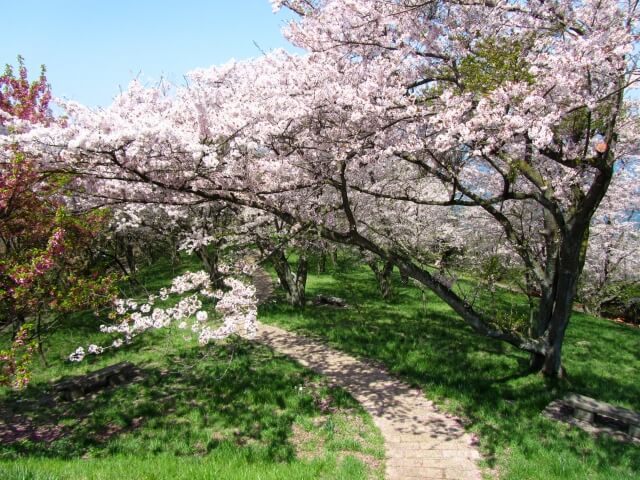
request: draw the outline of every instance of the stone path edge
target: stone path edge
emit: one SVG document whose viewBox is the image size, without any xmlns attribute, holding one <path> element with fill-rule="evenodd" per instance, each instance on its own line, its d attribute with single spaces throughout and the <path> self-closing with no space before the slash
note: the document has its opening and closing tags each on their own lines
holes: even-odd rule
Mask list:
<svg viewBox="0 0 640 480">
<path fill-rule="evenodd" d="M 357 359 L 326 345 L 324 342 L 270 325 L 259 324 L 255 340 L 293 359 L 302 365 L 326 377 L 330 384 L 346 389 L 372 417 L 375 424 L 380 430 L 384 439 L 386 463 L 386 480 L 433 480 L 437 479 L 482 480 L 482 473 L 477 463 L 480 458 L 473 436 L 466 432 L 460 420 L 450 415 L 439 412 L 435 405 L 426 398 L 422 390 L 413 387 L 391 375 L 377 363 Z"/>
</svg>

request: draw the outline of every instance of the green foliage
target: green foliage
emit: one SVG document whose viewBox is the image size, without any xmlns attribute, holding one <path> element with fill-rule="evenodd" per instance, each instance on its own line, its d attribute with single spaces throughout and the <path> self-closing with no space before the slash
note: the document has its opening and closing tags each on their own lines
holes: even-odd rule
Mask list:
<svg viewBox="0 0 640 480">
<path fill-rule="evenodd" d="M 494 281 L 498 281 L 504 278 L 507 272 L 507 270 L 503 264 L 503 263 L 498 255 L 492 255 L 484 260 L 482 267 L 482 275 L 485 277 L 491 277 Z"/>
<path fill-rule="evenodd" d="M 25 332 L 20 329 L 25 322 L 32 321 L 36 324 L 35 335 L 41 339 L 40 321 L 42 317 L 87 308 L 97 308 L 112 300 L 116 276 L 90 267 L 92 242 L 108 220 L 104 212 L 92 212 L 84 215 L 70 213 L 62 198 L 71 179 L 68 175 L 49 175 L 39 169 L 37 162 L 13 145 L 2 146 L 6 160 L 0 164 L 0 329 Z M 18 56 L 17 74 L 11 65 L 7 65 L 4 74 L 0 75 L 0 110 L 8 114 L 0 116 L 0 125 L 4 125 L 7 118 L 15 117 L 33 124 L 44 125 L 57 121 L 48 107 L 51 95 L 43 65 L 38 79 L 30 82 L 23 58 Z M 16 368 L 16 358 L 5 354 L 0 359 L 0 370 L 17 374 L 16 379 L 4 380 L 18 387 L 23 386 L 29 375 L 23 371 L 28 362 L 22 362 L 20 368 Z"/>
<path fill-rule="evenodd" d="M 508 40 L 504 38 L 498 38 L 485 41 L 474 46 L 474 53 L 462 59 L 458 68 L 464 85 L 467 90 L 484 94 L 492 91 L 508 82 L 522 82 L 533 83 L 535 79 L 528 71 L 529 67 L 523 58 L 525 47 L 521 42 Z"/>
<path fill-rule="evenodd" d="M 0 386 L 9 386 L 16 389 L 21 389 L 29 383 L 30 377 L 30 367 L 33 357 L 34 352 L 37 346 L 34 340 L 28 340 L 33 329 L 33 325 L 27 323 L 21 326 L 12 340 L 9 348 L 5 350 L 0 350 Z"/>
</svg>

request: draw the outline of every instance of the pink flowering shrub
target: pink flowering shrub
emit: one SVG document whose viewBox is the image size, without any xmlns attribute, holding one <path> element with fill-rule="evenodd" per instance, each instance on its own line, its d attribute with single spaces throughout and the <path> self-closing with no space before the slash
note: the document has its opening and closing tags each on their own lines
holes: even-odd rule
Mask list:
<svg viewBox="0 0 640 480">
<path fill-rule="evenodd" d="M 0 386 L 9 386 L 15 389 L 23 389 L 29 382 L 31 377 L 29 366 L 32 360 L 36 347 L 36 342 L 30 339 L 32 326 L 28 324 L 24 324 L 20 329 L 15 336 L 9 349 L 5 350 L 0 350 Z"/>
<path fill-rule="evenodd" d="M 37 80 L 30 82 L 22 58 L 18 57 L 18 73 L 9 64 L 0 78 L 0 187 L 0 330 L 9 330 L 13 333 L 11 346 L 0 355 L 0 383 L 22 388 L 29 381 L 28 366 L 32 356 L 31 337 L 42 338 L 41 324 L 48 318 L 57 314 L 89 308 L 96 309 L 114 297 L 116 276 L 99 271 L 90 261 L 94 241 L 108 220 L 107 212 L 93 209 L 90 213 L 78 214 L 70 208 L 67 188 L 72 179 L 70 175 L 44 173 L 37 161 L 37 155 L 28 154 L 14 142 L 12 135 L 55 124 L 61 127 L 64 122 L 54 118 L 49 108 L 51 95 L 44 68 Z"/>
</svg>

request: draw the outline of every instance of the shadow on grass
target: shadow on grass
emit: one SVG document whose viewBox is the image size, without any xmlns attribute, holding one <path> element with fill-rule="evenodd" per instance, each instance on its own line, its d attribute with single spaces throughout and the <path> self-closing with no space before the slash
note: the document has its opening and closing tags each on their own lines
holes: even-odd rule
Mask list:
<svg viewBox="0 0 640 480">
<path fill-rule="evenodd" d="M 345 309 L 319 307 L 293 308 L 280 302 L 265 305 L 261 311 L 261 320 L 323 338 L 338 349 L 383 363 L 391 371 L 424 390 L 425 394 L 450 410 L 470 420 L 470 429 L 480 434 L 482 448 L 490 464 L 524 472 L 512 478 L 633 478 L 640 469 L 640 449 L 605 438 L 595 439 L 583 432 L 550 421 L 539 414 L 549 402 L 572 391 L 640 410 L 640 331 L 583 315 L 575 315 L 568 332 L 565 348 L 565 364 L 569 373 L 567 382 L 547 382 L 539 375 L 529 373 L 527 355 L 510 346 L 475 335 L 450 309 L 430 293 L 424 293 L 414 287 L 398 287 L 395 300 L 387 304 L 380 300 L 372 276 L 362 273 L 310 278 L 309 296 L 320 292 L 345 298 L 352 307 Z"/>
<path fill-rule="evenodd" d="M 117 454 L 146 456 L 150 454 L 205 455 L 224 443 L 245 447 L 247 461 L 291 461 L 296 453 L 289 440 L 292 425 L 297 417 L 321 415 L 319 399 L 329 397 L 335 408 L 352 408 L 358 405 L 342 391 L 319 386 L 314 390 L 298 387 L 315 382 L 315 375 L 267 349 L 239 339 L 231 339 L 226 344 L 205 348 L 185 348 L 163 359 L 161 365 L 143 368 L 142 379 L 124 385 L 107 388 L 72 402 L 57 402 L 51 396 L 51 385 L 47 383 L 34 384 L 26 393 L 8 395 L 0 399 L 0 418 L 5 425 L 0 430 L 0 459 L 16 459 L 24 456 L 67 459 L 82 457 L 105 457 Z"/>
<path fill-rule="evenodd" d="M 378 418 L 382 417 L 391 421 L 388 427 L 399 434 L 421 435 L 426 432 L 446 442 L 458 439 L 466 432 L 458 423 L 441 417 L 417 418 L 416 413 L 412 407 L 415 390 L 408 385 L 391 377 L 385 369 L 370 362 L 355 361 L 350 357 L 346 358 L 338 354 L 328 355 L 326 346 L 314 339 L 299 335 L 294 337 L 281 331 L 260 331 L 258 340 L 280 351 L 289 352 L 296 358 L 303 354 L 305 366 L 328 377 L 333 384 L 346 389 L 368 406 L 367 410 Z"/>
</svg>

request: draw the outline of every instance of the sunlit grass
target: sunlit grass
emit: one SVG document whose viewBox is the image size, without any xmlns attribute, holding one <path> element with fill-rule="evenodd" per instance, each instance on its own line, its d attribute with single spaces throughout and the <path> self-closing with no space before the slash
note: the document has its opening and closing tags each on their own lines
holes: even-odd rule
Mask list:
<svg viewBox="0 0 640 480">
<path fill-rule="evenodd" d="M 218 479 L 353 479 L 380 478 L 384 470 L 382 438 L 369 417 L 353 399 L 342 390 L 330 387 L 319 376 L 265 347 L 237 338 L 203 347 L 183 331 L 176 329 L 145 334 L 129 346 L 74 364 L 67 361 L 67 355 L 78 346 L 92 342 L 104 343 L 109 337 L 98 333 L 98 325 L 105 321 L 88 313 L 68 316 L 46 342 L 48 369 L 36 362 L 32 384 L 25 391 L 18 393 L 0 389 L 0 420 L 14 427 L 40 428 L 39 432 L 59 432 L 46 442 L 27 437 L 11 443 L 0 444 L 0 479 Z M 127 360 L 141 369 L 141 378 L 125 385 L 106 388 L 73 402 L 59 402 L 52 399 L 52 382 Z M 173 274 L 165 263 L 146 271 L 141 277 L 150 292 L 166 285 Z M 319 446 L 308 456 L 295 432 L 308 425 L 318 425 L 313 434 Z M 129 295 L 142 295 L 144 289 L 136 286 Z M 193 262 L 175 272 L 199 268 Z"/>
<path fill-rule="evenodd" d="M 237 339 L 203 348 L 177 330 L 164 333 L 152 333 L 128 347 L 78 365 L 67 362 L 65 357 L 77 346 L 104 339 L 96 330 L 101 321 L 88 314 L 71 315 L 47 343 L 48 368 L 36 367 L 33 384 L 23 395 L 0 390 L 0 411 L 5 418 L 18 413 L 44 425 L 58 425 L 68 430 L 65 436 L 49 444 L 27 441 L 0 447 L 0 479 L 224 478 L 229 479 L 307 479 L 323 478 L 356 479 L 382 475 L 382 438 L 358 405 L 345 392 L 327 387 L 320 378 L 268 349 Z M 403 287 L 395 277 L 396 296 L 389 304 L 381 300 L 369 269 L 344 265 L 335 274 L 310 275 L 308 295 L 329 294 L 346 298 L 350 308 L 318 307 L 292 308 L 279 299 L 261 307 L 260 320 L 322 338 L 340 350 L 382 363 L 407 382 L 420 387 L 443 408 L 469 419 L 469 430 L 478 433 L 486 465 L 505 479 L 636 479 L 640 470 L 640 448 L 606 438 L 596 439 L 579 430 L 546 419 L 540 413 L 550 401 L 572 391 L 640 411 L 640 329 L 576 313 L 569 328 L 564 353 L 568 380 L 550 383 L 528 371 L 527 355 L 510 346 L 478 337 L 436 297 L 411 285 Z M 48 406 L 40 403 L 50 389 L 52 380 L 94 370 L 127 359 L 144 369 L 143 381 L 102 391 L 81 401 Z M 165 262 L 144 271 L 138 280 L 151 292 L 167 284 L 172 274 L 200 268 L 192 258 L 173 271 Z M 523 297 L 499 290 L 496 297 L 502 310 L 522 312 Z M 333 398 L 332 411 L 322 410 L 327 395 Z M 128 296 L 142 295 L 144 288 L 129 287 Z"/>
<path fill-rule="evenodd" d="M 527 355 L 508 345 L 477 336 L 442 302 L 430 293 L 411 285 L 404 287 L 395 278 L 396 298 L 388 304 L 381 300 L 372 277 L 366 267 L 352 269 L 349 273 L 312 275 L 309 280 L 308 297 L 321 293 L 344 297 L 351 308 L 311 307 L 295 309 L 280 302 L 266 305 L 261 312 L 262 321 L 279 325 L 327 340 L 332 346 L 355 355 L 380 361 L 403 379 L 421 388 L 442 407 L 468 419 L 470 430 L 478 433 L 487 466 L 498 471 L 502 479 L 637 479 L 640 471 L 640 448 L 636 445 L 623 444 L 607 438 L 596 439 L 577 429 L 548 420 L 540 414 L 549 402 L 571 391 L 640 411 L 640 330 L 575 312 L 567 333 L 564 355 L 568 376 L 566 381 L 549 383 L 539 375 L 529 373 Z M 525 298 L 512 293 L 498 291 L 497 299 L 508 309 L 515 302 L 514 310 L 520 315 Z"/>
</svg>

